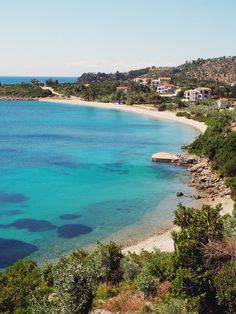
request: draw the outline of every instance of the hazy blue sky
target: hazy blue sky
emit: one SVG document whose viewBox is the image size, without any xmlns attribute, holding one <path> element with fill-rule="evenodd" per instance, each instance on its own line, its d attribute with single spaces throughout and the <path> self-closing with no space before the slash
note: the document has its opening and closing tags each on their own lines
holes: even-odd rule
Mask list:
<svg viewBox="0 0 236 314">
<path fill-rule="evenodd" d="M 0 10 L 0 75 L 55 75 L 76 76 L 85 71 L 105 71 L 128 70 L 153 65 L 177 65 L 189 60 L 201 57 L 209 57 L 227 55 L 236 55 L 236 0 L 39 0 L 2 0 Z"/>
</svg>

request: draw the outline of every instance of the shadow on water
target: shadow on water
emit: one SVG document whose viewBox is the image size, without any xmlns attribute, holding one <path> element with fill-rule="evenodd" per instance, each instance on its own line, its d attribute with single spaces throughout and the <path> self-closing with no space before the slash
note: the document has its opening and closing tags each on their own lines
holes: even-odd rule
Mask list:
<svg viewBox="0 0 236 314">
<path fill-rule="evenodd" d="M 29 255 L 38 250 L 38 248 L 34 245 L 17 240 L 0 238 L 0 253 L 1 251 L 0 258 L 0 268 L 4 268 L 9 266 L 17 260 L 21 258 L 23 258 Z"/>
</svg>

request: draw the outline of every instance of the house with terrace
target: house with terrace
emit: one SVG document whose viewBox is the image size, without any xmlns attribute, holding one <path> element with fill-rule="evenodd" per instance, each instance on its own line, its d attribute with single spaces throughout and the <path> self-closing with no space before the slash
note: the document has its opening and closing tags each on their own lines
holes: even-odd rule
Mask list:
<svg viewBox="0 0 236 314">
<path fill-rule="evenodd" d="M 210 88 L 204 87 L 198 87 L 200 88 L 190 89 L 185 91 L 184 93 L 184 97 L 186 101 L 192 101 L 207 100 L 211 98 L 212 90 Z"/>
</svg>

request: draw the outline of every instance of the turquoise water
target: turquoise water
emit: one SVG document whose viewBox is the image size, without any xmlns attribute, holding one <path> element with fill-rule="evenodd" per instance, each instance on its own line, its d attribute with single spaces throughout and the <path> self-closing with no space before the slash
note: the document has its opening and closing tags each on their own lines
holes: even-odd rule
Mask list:
<svg viewBox="0 0 236 314">
<path fill-rule="evenodd" d="M 174 208 L 179 200 L 175 195 L 176 191 L 181 191 L 190 196 L 192 192 L 187 185 L 188 175 L 185 169 L 168 164 L 155 164 L 150 161 L 151 154 L 157 151 L 179 152 L 182 143 L 190 143 L 199 132 L 186 125 L 165 120 L 158 120 L 132 113 L 79 106 L 36 102 L 8 102 L 0 101 L 0 251 L 0 267 L 4 267 L 18 257 L 29 255 L 41 262 L 57 257 L 60 253 L 66 253 L 78 247 L 86 247 L 100 240 L 114 239 L 123 242 L 133 241 L 166 227 L 171 221 Z"/>
</svg>

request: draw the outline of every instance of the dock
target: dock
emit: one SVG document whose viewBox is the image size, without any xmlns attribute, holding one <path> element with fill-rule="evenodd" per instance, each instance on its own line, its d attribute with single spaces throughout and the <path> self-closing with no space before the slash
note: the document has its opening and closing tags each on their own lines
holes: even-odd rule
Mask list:
<svg viewBox="0 0 236 314">
<path fill-rule="evenodd" d="M 151 158 L 151 159 L 153 162 L 157 162 L 172 163 L 178 160 L 179 159 L 177 155 L 166 152 L 157 152 L 159 153 L 154 153 Z"/>
</svg>

